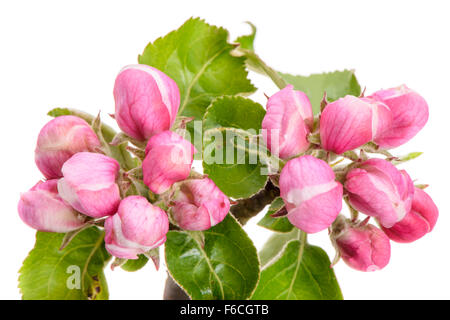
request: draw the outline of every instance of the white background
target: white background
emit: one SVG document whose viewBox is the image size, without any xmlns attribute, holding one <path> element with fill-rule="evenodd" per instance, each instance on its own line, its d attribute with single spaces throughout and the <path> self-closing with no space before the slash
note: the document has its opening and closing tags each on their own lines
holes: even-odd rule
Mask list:
<svg viewBox="0 0 450 320">
<path fill-rule="evenodd" d="M 440 208 L 440 218 L 434 231 L 413 244 L 393 244 L 391 262 L 384 270 L 372 274 L 354 271 L 341 262 L 334 268 L 346 299 L 370 299 L 449 298 L 449 191 L 448 184 L 449 128 L 449 61 L 450 57 L 448 8 L 446 1 L 260 1 L 79 1 L 1 1 L 0 8 L 0 102 L 2 112 L 0 137 L 2 142 L 1 171 L 0 288 L 0 299 L 20 299 L 17 287 L 18 269 L 34 242 L 34 231 L 20 221 L 16 209 L 20 192 L 29 189 L 41 176 L 34 164 L 34 146 L 39 129 L 49 120 L 45 112 L 54 107 L 72 107 L 95 113 L 101 108 L 104 113 L 113 112 L 114 105 L 112 91 L 115 75 L 125 65 L 135 63 L 147 43 L 178 27 L 191 16 L 200 16 L 208 22 L 230 29 L 231 39 L 250 30 L 244 21 L 252 21 L 258 28 L 256 50 L 267 63 L 281 71 L 300 74 L 354 68 L 362 86 L 367 86 L 367 93 L 405 83 L 425 97 L 430 107 L 430 118 L 426 127 L 411 141 L 398 150 L 398 154 L 424 150 L 424 156 L 404 166 L 415 180 L 432 185 L 427 190 Z M 107 271 L 111 299 L 161 299 L 165 276 L 164 268 L 158 272 L 149 264 L 138 273 L 127 273 L 121 270 Z M 273 94 L 276 87 L 268 80 L 252 75 L 255 85 L 261 89 L 254 97 L 258 102 L 265 102 L 262 93 Z M 259 249 L 269 233 L 256 226 L 254 222 L 245 227 Z M 325 233 L 309 236 L 310 242 L 323 246 L 330 256 L 335 255 Z"/>
</svg>

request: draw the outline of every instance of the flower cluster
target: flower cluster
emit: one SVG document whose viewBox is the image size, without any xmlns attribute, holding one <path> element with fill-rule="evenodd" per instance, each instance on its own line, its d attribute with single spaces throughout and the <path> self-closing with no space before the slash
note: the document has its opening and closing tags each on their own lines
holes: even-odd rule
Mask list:
<svg viewBox="0 0 450 320">
<path fill-rule="evenodd" d="M 116 79 L 114 88 L 115 108 L 115 119 L 122 132 L 115 137 L 124 137 L 137 146 L 132 148 L 136 154 L 142 154 L 142 158 L 137 157 L 138 166 L 128 170 L 112 156 L 108 149 L 118 138 L 107 144 L 101 132 L 93 129 L 94 125 L 74 115 L 59 116 L 46 124 L 40 132 L 35 153 L 36 164 L 45 178 L 28 191 L 22 194 L 18 206 L 19 215 L 24 222 L 35 229 L 48 232 L 75 232 L 89 225 L 105 227 L 105 248 L 114 256 L 125 259 L 137 259 L 139 254 L 145 254 L 165 242 L 170 222 L 185 230 L 206 230 L 222 221 L 229 212 L 230 201 L 208 177 L 192 173 L 191 168 L 195 151 L 194 146 L 173 130 L 180 103 L 180 94 L 176 83 L 161 71 L 146 65 L 132 65 L 122 69 Z M 140 174 L 145 185 L 144 190 L 132 187 L 136 176 Z"/>
<path fill-rule="evenodd" d="M 223 221 L 230 209 L 230 201 L 211 179 L 194 171 L 192 165 L 196 148 L 183 135 L 186 119 L 179 117 L 180 93 L 177 84 L 161 71 L 147 65 L 131 65 L 121 70 L 116 79 L 114 88 L 115 110 L 114 118 L 122 131 L 107 143 L 96 118 L 90 123 L 75 115 L 63 115 L 52 120 L 43 127 L 38 138 L 35 154 L 36 165 L 46 178 L 21 196 L 18 208 L 20 218 L 31 227 L 41 231 L 66 233 L 80 231 L 91 224 L 105 228 L 105 248 L 114 256 L 123 259 L 137 259 L 139 254 L 147 254 L 164 243 L 170 226 L 193 231 L 206 230 Z M 262 137 L 267 147 L 282 163 L 281 172 L 272 174 L 270 178 L 278 188 L 285 205 L 274 217 L 286 216 L 292 225 L 307 233 L 314 233 L 327 229 L 338 254 L 349 266 L 362 271 L 378 270 L 386 266 L 390 258 L 390 240 L 398 242 L 413 242 L 434 229 L 439 210 L 420 185 L 416 187 L 407 172 L 395 166 L 404 160 L 392 155 L 389 150 L 407 142 L 423 128 L 428 118 L 428 104 L 419 94 L 405 86 L 378 91 L 369 96 L 347 96 L 330 103 L 323 97 L 320 115 L 314 116 L 311 104 L 306 94 L 288 85 L 268 99 L 265 117 L 262 122 Z M 111 152 L 111 147 L 123 144 L 135 155 L 135 165 L 130 168 Z M 341 215 L 343 200 L 348 206 L 351 217 Z M 370 217 L 380 226 L 368 224 Z M 359 213 L 367 215 L 367 219 L 359 219 Z"/>
<path fill-rule="evenodd" d="M 367 97 L 346 96 L 328 104 L 325 96 L 321 105 L 321 114 L 314 119 L 310 102 L 305 94 L 289 85 L 268 99 L 267 112 L 261 126 L 267 131 L 262 135 L 269 149 L 285 161 L 279 177 L 280 194 L 285 204 L 284 214 L 294 226 L 307 233 L 314 233 L 329 228 L 332 242 L 337 250 L 338 255 L 350 266 L 361 271 L 381 270 L 390 260 L 390 240 L 398 242 L 412 242 L 422 237 L 434 228 L 438 215 L 438 209 L 431 199 L 420 187 L 415 186 L 407 172 L 396 167 L 402 160 L 391 155 L 388 150 L 406 143 L 423 128 L 428 118 L 428 107 L 426 101 L 419 94 L 405 86 L 379 91 Z M 343 199 L 348 205 L 352 216 L 348 219 L 340 215 Z M 380 228 L 368 223 L 370 216 L 374 218 Z M 386 158 L 369 158 L 368 154 L 381 154 Z M 369 216 L 361 222 L 358 218 L 359 212 Z M 279 137 L 279 143 L 275 145 L 273 136 Z M 354 149 L 359 149 L 359 155 Z"/>
</svg>

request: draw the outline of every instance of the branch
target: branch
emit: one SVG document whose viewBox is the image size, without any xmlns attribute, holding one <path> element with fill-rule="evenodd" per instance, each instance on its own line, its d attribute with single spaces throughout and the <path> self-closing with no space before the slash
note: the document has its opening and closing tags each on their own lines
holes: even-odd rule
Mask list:
<svg viewBox="0 0 450 320">
<path fill-rule="evenodd" d="M 251 197 L 246 199 L 237 200 L 237 204 L 233 205 L 230 210 L 234 217 L 243 225 L 247 223 L 249 219 L 257 215 L 261 211 L 265 208 L 265 206 L 273 202 L 274 199 L 280 195 L 279 188 L 274 185 L 269 179 L 268 181 L 264 189 L 263 189 Z"/>
<path fill-rule="evenodd" d="M 167 277 L 163 296 L 163 300 L 190 300 L 190 298 L 176 283 L 168 273 Z"/>
</svg>

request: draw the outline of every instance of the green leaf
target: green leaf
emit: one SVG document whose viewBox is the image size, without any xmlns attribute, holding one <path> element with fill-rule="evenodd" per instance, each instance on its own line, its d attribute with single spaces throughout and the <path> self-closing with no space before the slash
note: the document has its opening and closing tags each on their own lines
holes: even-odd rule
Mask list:
<svg viewBox="0 0 450 320">
<path fill-rule="evenodd" d="M 131 157 L 130 153 L 126 149 L 127 145 L 128 144 L 124 143 L 117 146 L 108 145 L 112 155 L 112 157 L 116 159 L 121 165 L 125 170 L 130 170 L 134 168 L 139 165 L 139 159 Z M 67 115 L 73 115 L 83 119 L 87 122 L 92 125 L 96 118 L 92 115 L 82 111 L 74 109 L 62 108 L 55 108 L 46 113 L 52 117 L 57 117 Z M 116 131 L 109 126 L 103 123 L 101 126 L 101 132 L 104 138 L 107 143 L 111 142 L 116 135 Z"/>
<path fill-rule="evenodd" d="M 283 199 L 279 197 L 273 201 L 268 210 L 266 214 L 257 224 L 263 227 L 276 232 L 282 232 L 284 233 L 292 231 L 294 227 L 289 221 L 286 217 L 274 218 L 270 216 L 275 213 L 279 210 L 285 206 Z"/>
<path fill-rule="evenodd" d="M 247 72 L 245 68 L 245 59 L 241 57 L 234 57 L 230 53 L 234 46 L 228 43 L 228 30 L 212 26 L 197 18 L 192 18 L 187 21 L 177 30 L 172 32 L 148 45 L 139 57 L 139 63 L 152 66 L 164 72 L 176 82 L 180 90 L 181 100 L 180 104 L 179 115 L 193 117 L 201 120 L 207 107 L 214 98 L 224 95 L 246 94 L 254 92 L 255 88 L 247 77 Z"/>
<path fill-rule="evenodd" d="M 254 51 L 254 41 L 256 34 L 256 27 L 250 22 L 246 22 L 251 28 L 252 32 L 248 35 L 244 35 L 237 38 L 235 42 L 239 43 L 240 44 L 240 48 L 252 51 Z"/>
<path fill-rule="evenodd" d="M 321 248 L 307 244 L 305 239 L 299 239 L 288 242 L 280 256 L 273 260 L 262 270 L 260 280 L 251 300 L 342 300 L 342 294 L 338 284 L 333 269 L 329 267 L 331 263 L 327 255 Z"/>
<path fill-rule="evenodd" d="M 285 73 L 280 73 L 281 77 L 288 83 L 293 85 L 295 89 L 306 93 L 310 100 L 315 114 L 319 113 L 320 109 L 320 103 L 323 98 L 324 92 L 326 92 L 328 101 L 333 101 L 346 95 L 350 95 L 359 96 L 361 92 L 361 88 L 357 80 L 353 70 L 346 70 L 342 71 L 338 71 L 327 73 L 317 74 L 313 74 L 309 76 L 305 76 L 293 75 Z"/>
<path fill-rule="evenodd" d="M 412 152 L 408 154 L 397 158 L 392 161 L 393 164 L 396 165 L 409 161 L 415 159 L 423 154 L 423 152 Z"/>
<path fill-rule="evenodd" d="M 291 232 L 285 233 L 278 233 L 274 234 L 268 239 L 259 253 L 260 260 L 263 267 L 282 252 L 285 245 L 289 241 L 297 238 L 299 230 L 295 228 Z"/>
<path fill-rule="evenodd" d="M 122 269 L 129 272 L 134 272 L 139 270 L 145 266 L 149 260 L 145 255 L 141 254 L 142 255 L 138 255 L 138 259 L 130 259 L 121 266 Z"/>
<path fill-rule="evenodd" d="M 233 51 L 233 55 L 246 58 L 246 64 L 249 70 L 253 71 L 260 74 L 264 75 L 272 79 L 272 80 L 278 87 L 280 89 L 284 88 L 287 84 L 282 78 L 279 73 L 266 64 L 254 51 L 254 41 L 256 34 L 256 27 L 252 23 L 248 22 L 252 29 L 252 33 L 248 35 L 241 36 L 235 40 L 240 46 Z"/>
<path fill-rule="evenodd" d="M 29 254 L 20 270 L 19 285 L 23 299 L 28 300 L 79 300 L 92 299 L 103 300 L 108 299 L 109 293 L 103 270 L 110 258 L 104 246 L 104 232 L 95 227 L 82 231 L 68 244 L 64 250 L 58 250 L 65 234 L 41 232 L 37 232 L 35 247 Z"/>
<path fill-rule="evenodd" d="M 227 96 L 216 99 L 206 111 L 203 122 L 203 165 L 204 171 L 224 193 L 231 197 L 238 198 L 245 198 L 259 191 L 265 184 L 268 176 L 262 173 L 263 165 L 259 156 L 257 139 L 250 143 L 250 139 L 259 133 L 265 112 L 261 105 L 249 99 L 241 97 L 233 97 Z"/>
<path fill-rule="evenodd" d="M 246 64 L 249 69 L 250 70 L 263 75 L 269 77 L 279 89 L 283 89 L 287 84 L 285 80 L 281 76 L 278 72 L 269 66 L 252 50 L 245 49 L 239 47 L 233 52 L 237 56 L 241 56 L 246 58 Z"/>
<path fill-rule="evenodd" d="M 253 292 L 259 277 L 259 263 L 255 247 L 245 232 L 236 220 L 229 214 L 223 221 L 214 227 L 204 232 L 204 246 L 199 242 L 199 238 L 186 231 L 169 231 L 165 245 L 166 265 L 172 277 L 193 299 L 209 300 L 214 299 L 247 299 Z"/>
</svg>

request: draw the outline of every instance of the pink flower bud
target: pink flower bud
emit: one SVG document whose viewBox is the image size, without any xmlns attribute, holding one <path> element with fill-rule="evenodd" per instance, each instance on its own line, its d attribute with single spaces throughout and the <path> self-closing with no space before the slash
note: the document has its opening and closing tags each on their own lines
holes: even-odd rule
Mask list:
<svg viewBox="0 0 450 320">
<path fill-rule="evenodd" d="M 173 199 L 173 204 L 172 211 L 173 217 L 177 223 L 182 229 L 199 231 L 208 229 L 222 221 L 226 216 L 230 208 L 230 202 L 226 195 L 222 193 L 212 180 L 208 178 L 190 179 L 180 183 L 180 189 Z"/>
<path fill-rule="evenodd" d="M 426 124 L 429 115 L 428 106 L 424 98 L 414 91 L 403 85 L 396 88 L 378 91 L 373 94 L 372 98 L 376 99 L 386 104 L 391 109 L 393 117 L 393 122 L 391 128 L 374 139 L 374 140 L 381 148 L 393 148 L 402 145 L 414 137 Z"/>
<path fill-rule="evenodd" d="M 429 195 L 419 188 L 415 188 L 411 211 L 400 221 L 390 228 L 386 228 L 382 227 L 383 230 L 391 240 L 402 243 L 408 243 L 419 239 L 432 230 L 437 222 L 438 214 L 438 209 Z"/>
<path fill-rule="evenodd" d="M 174 183 L 185 179 L 189 176 L 193 160 L 193 156 L 196 151 L 195 147 L 191 143 L 172 131 L 165 131 L 152 137 L 149 141 L 146 148 L 146 156 L 142 165 L 143 170 L 144 182 L 152 192 L 160 194 L 168 190 Z"/>
<path fill-rule="evenodd" d="M 263 138 L 270 151 L 274 154 L 278 154 L 280 158 L 289 158 L 307 150 L 310 144 L 307 137 L 310 132 L 309 126 L 314 122 L 311 104 L 307 96 L 303 92 L 294 90 L 292 85 L 289 85 L 284 88 L 270 97 L 267 103 L 267 112 L 262 122 L 263 134 Z"/>
<path fill-rule="evenodd" d="M 37 166 L 47 179 L 53 179 L 62 177 L 61 169 L 65 161 L 77 152 L 92 151 L 101 146 L 99 139 L 88 123 L 82 119 L 75 116 L 61 116 L 54 119 L 47 123 L 41 130 L 39 134 L 35 151 L 35 161 Z"/>
<path fill-rule="evenodd" d="M 166 241 L 166 237 L 169 227 L 169 222 L 166 213 L 158 207 L 151 204 L 143 196 L 129 196 L 121 201 L 117 213 L 112 216 L 107 218 L 104 225 L 105 231 L 105 247 L 113 256 L 126 259 L 138 259 L 138 254 L 142 254 L 161 245 Z"/>
<path fill-rule="evenodd" d="M 346 177 L 345 188 L 348 193 L 350 204 L 357 210 L 370 216 L 376 217 L 384 227 L 389 228 L 399 221 L 403 219 L 410 210 L 414 191 L 414 185 L 408 174 L 404 170 L 400 171 L 388 161 L 374 158 L 366 161 L 357 168 L 351 170 Z"/>
<path fill-rule="evenodd" d="M 60 196 L 74 208 L 84 214 L 96 218 L 114 214 L 116 211 L 120 201 L 120 193 L 116 180 L 120 167 L 116 160 L 101 154 L 82 152 L 74 155 L 69 160 L 65 162 L 62 168 L 63 177 L 58 182 L 58 189 Z"/>
<path fill-rule="evenodd" d="M 31 227 L 40 231 L 64 233 L 80 228 L 84 224 L 84 220 L 80 214 L 62 200 L 58 194 L 57 187 L 58 181 L 55 179 L 44 182 L 40 181 L 32 188 L 29 191 L 22 194 L 18 206 L 19 215 L 24 222 Z"/>
<path fill-rule="evenodd" d="M 324 161 L 308 155 L 305 155 L 288 161 L 281 172 L 279 183 L 281 196 L 285 202 L 288 213 L 287 217 L 292 224 L 298 228 L 308 233 L 314 233 L 325 229 L 330 226 L 337 216 L 342 207 L 342 202 L 343 188 L 341 184 L 335 181 L 335 174 L 329 165 Z"/>
<path fill-rule="evenodd" d="M 322 147 L 326 150 L 341 154 L 346 151 L 352 150 L 361 146 L 375 139 L 389 129 L 392 123 L 392 116 L 391 112 L 387 106 L 381 102 L 367 98 L 360 98 L 348 95 L 336 101 L 328 104 L 321 115 L 320 122 L 320 134 Z"/>
<path fill-rule="evenodd" d="M 334 240 L 339 251 L 341 257 L 347 265 L 357 270 L 367 272 L 379 270 L 385 267 L 388 263 L 390 259 L 390 242 L 388 237 L 379 229 L 374 226 L 369 224 L 370 225 L 360 226 L 348 227 L 338 234 Z"/>
<path fill-rule="evenodd" d="M 142 141 L 146 140 L 156 134 L 169 129 L 174 122 L 177 114 L 180 102 L 180 95 L 178 87 L 176 83 L 164 73 L 152 67 L 145 65 L 130 65 L 121 70 L 116 79 L 114 88 L 115 110 L 115 118 L 120 128 L 127 134 L 135 139 Z"/>
</svg>

